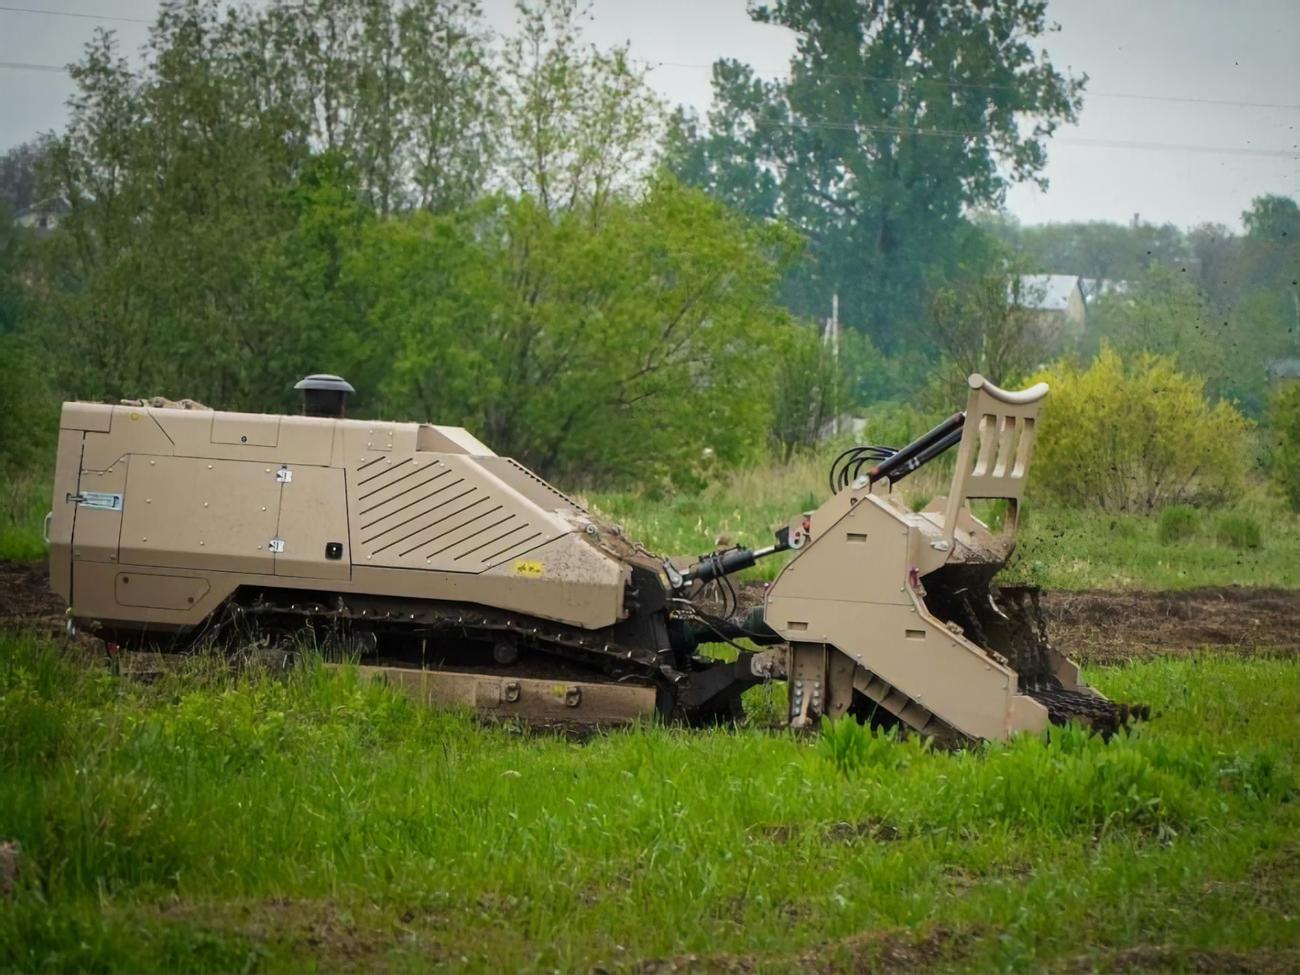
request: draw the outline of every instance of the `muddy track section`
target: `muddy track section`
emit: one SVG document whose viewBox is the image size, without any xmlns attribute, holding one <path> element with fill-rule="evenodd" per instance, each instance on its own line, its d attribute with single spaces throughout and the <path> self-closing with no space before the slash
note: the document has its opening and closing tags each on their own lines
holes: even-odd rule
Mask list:
<svg viewBox="0 0 1300 975">
<path fill-rule="evenodd" d="M 1111 591 L 1050 592 L 1043 595 L 1050 639 L 1057 648 L 1083 664 L 1110 664 L 1160 655 L 1183 655 L 1210 648 L 1248 654 L 1300 656 L 1300 591 L 1241 587 L 1224 587 L 1160 593 Z M 61 632 L 64 618 L 62 601 L 48 591 L 48 571 L 43 564 L 24 565 L 0 561 L 0 626 L 26 625 Z M 762 602 L 763 586 L 746 585 L 739 592 L 742 609 Z"/>
</svg>

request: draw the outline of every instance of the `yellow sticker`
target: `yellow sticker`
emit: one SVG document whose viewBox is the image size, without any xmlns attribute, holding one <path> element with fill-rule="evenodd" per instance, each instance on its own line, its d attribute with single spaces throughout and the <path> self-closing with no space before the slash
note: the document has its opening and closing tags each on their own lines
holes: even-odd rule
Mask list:
<svg viewBox="0 0 1300 975">
<path fill-rule="evenodd" d="M 514 570 L 516 575 L 524 576 L 532 578 L 539 578 L 543 576 L 543 567 L 539 562 L 522 560 L 519 560 L 514 563 Z"/>
<path fill-rule="evenodd" d="M 134 411 L 130 413 L 130 421 L 137 421 L 141 418 L 141 414 Z"/>
</svg>

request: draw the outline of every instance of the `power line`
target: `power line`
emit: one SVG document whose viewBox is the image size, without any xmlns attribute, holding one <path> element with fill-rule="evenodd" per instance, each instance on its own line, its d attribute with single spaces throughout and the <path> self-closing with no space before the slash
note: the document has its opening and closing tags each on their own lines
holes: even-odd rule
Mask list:
<svg viewBox="0 0 1300 975">
<path fill-rule="evenodd" d="M 1154 151 L 1173 151 L 1204 154 L 1236 155 L 1278 158 L 1297 158 L 1297 150 L 1277 150 L 1248 147 L 1213 146 L 1191 144 L 1061 137 L 1053 137 L 1052 145 L 1072 145 L 1084 147 Z M 988 133 L 962 130 L 884 125 L 823 120 L 800 122 L 771 119 L 750 120 L 755 126 L 784 128 L 800 130 L 822 130 L 854 133 L 873 132 L 890 135 L 911 135 L 927 137 L 962 139 L 982 137 Z M 20 62 L 0 61 L 0 69 L 26 70 L 44 72 L 66 73 L 69 68 L 54 65 Z"/>
<path fill-rule="evenodd" d="M 1216 106 L 1300 110 L 1300 104 L 1202 98 L 1187 96 L 1167 96 L 1126 92 L 1085 91 L 1084 97 L 1093 97 L 1216 105 Z M 900 85 L 906 87 L 922 84 L 959 89 L 990 90 L 1019 90 L 1019 86 L 1006 84 L 965 82 L 923 77 L 909 79 L 896 77 L 859 74 L 824 74 L 820 76 L 829 79 Z M 711 70 L 714 65 L 708 64 L 642 60 L 638 62 L 651 67 L 677 67 L 681 68 Z"/>
<path fill-rule="evenodd" d="M 1050 144 L 1151 151 L 1173 151 L 1210 154 L 1258 156 L 1278 158 L 1296 158 L 1297 149 L 1267 149 L 1248 147 L 1214 146 L 1146 141 L 1116 140 L 1062 137 L 1053 136 Z M 771 127 L 801 130 L 824 130 L 852 133 L 873 132 L 889 135 L 909 135 L 953 139 L 982 138 L 989 133 L 975 131 L 937 128 L 921 128 L 893 125 L 816 120 L 800 122 L 777 119 L 752 119 L 751 123 L 757 127 Z"/>
<path fill-rule="evenodd" d="M 0 61 L 0 68 L 18 70 L 24 70 L 45 72 L 67 73 L 68 69 L 60 66 L 20 62 Z"/>
<path fill-rule="evenodd" d="M 140 18 L 85 13 L 66 11 L 22 7 L 5 5 L 0 5 L 0 11 L 72 18 L 144 24 L 152 24 L 152 20 Z"/>
</svg>

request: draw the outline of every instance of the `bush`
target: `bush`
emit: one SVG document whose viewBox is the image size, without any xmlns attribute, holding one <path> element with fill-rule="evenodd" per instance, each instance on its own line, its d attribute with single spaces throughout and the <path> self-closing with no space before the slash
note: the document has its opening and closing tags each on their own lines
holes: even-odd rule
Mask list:
<svg viewBox="0 0 1300 975">
<path fill-rule="evenodd" d="M 1050 381 L 1052 389 L 1036 442 L 1037 460 L 1032 480 L 1036 489 L 1069 506 L 1118 511 L 1150 512 L 1174 504 L 1217 504 L 1236 494 L 1244 487 L 1243 458 L 1249 455 L 1248 434 L 1251 424 L 1229 403 L 1209 404 L 1204 394 L 1203 380 L 1178 372 L 1168 357 L 1144 355 L 1127 362 L 1106 346 L 1086 370 L 1064 362 L 1035 378 Z"/>
<path fill-rule="evenodd" d="M 1169 544 L 1183 540 L 1191 536 L 1195 531 L 1197 523 L 1197 511 L 1189 505 L 1176 504 L 1165 507 L 1161 512 L 1158 525 L 1158 538 L 1162 544 Z"/>
<path fill-rule="evenodd" d="M 1248 514 L 1230 512 L 1221 516 L 1216 523 L 1216 536 L 1219 542 L 1237 549 L 1256 549 L 1262 545 L 1262 530 L 1257 520 Z"/>
<path fill-rule="evenodd" d="M 1270 399 L 1267 417 L 1268 447 L 1267 462 L 1274 479 L 1293 510 L 1300 512 L 1300 382 L 1290 382 L 1277 390 Z"/>
</svg>

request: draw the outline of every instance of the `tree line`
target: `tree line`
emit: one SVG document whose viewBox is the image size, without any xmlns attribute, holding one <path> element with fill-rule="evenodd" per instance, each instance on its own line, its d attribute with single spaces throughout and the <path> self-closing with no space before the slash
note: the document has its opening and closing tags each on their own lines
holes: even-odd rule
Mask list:
<svg viewBox="0 0 1300 975">
<path fill-rule="evenodd" d="M 551 475 L 601 481 L 676 476 L 814 442 L 834 416 L 878 400 L 911 398 L 936 377 L 980 367 L 1011 383 L 1041 365 L 1045 351 L 1004 300 L 1013 271 L 1075 261 L 1090 231 L 1022 228 L 978 215 L 997 209 L 1010 182 L 1041 179 L 1050 135 L 1080 112 L 1086 79 L 1061 73 L 1038 48 L 1054 29 L 1035 0 L 776 3 L 754 7 L 752 16 L 793 30 L 799 40 L 787 80 L 766 80 L 734 60 L 713 66 L 714 107 L 703 117 L 662 104 L 626 47 L 596 48 L 583 38 L 578 0 L 528 0 L 512 34 L 492 33 L 476 0 L 335 0 L 230 8 L 221 0 L 165 2 L 137 64 L 124 57 L 112 32 L 99 32 L 74 67 L 68 126 L 0 160 L 0 190 L 13 210 L 50 200 L 59 206 L 57 230 L 32 234 L 0 220 L 0 348 L 11 370 L 0 399 L 3 463 L 29 463 L 59 399 L 171 394 L 236 409 L 293 409 L 292 381 L 308 371 L 336 371 L 354 381 L 362 414 L 455 423 Z M 1127 336 L 1188 355 L 1186 300 L 1212 322 L 1222 310 L 1260 332 L 1259 355 L 1273 354 L 1296 238 L 1283 205 L 1267 203 L 1240 237 L 1181 236 L 1170 254 L 1198 253 L 1197 271 L 1234 282 L 1213 293 L 1181 276 L 1148 282 L 1106 313 L 1108 342 Z M 843 337 L 833 350 L 820 336 L 833 294 L 838 296 Z M 1244 378 L 1212 389 L 1244 400 Z M 1118 261 L 1132 246 L 1097 246 Z"/>
</svg>

